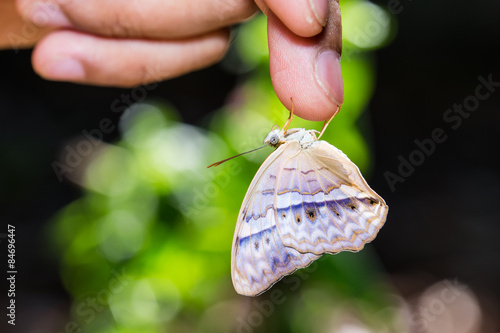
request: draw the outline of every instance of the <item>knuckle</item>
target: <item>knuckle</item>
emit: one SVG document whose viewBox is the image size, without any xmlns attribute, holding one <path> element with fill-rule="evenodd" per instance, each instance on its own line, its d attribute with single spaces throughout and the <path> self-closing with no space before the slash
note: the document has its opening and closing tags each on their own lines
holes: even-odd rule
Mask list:
<svg viewBox="0 0 500 333">
<path fill-rule="evenodd" d="M 101 20 L 101 25 L 99 30 L 110 36 L 119 37 L 124 37 L 122 36 L 131 37 L 135 37 L 140 35 L 140 27 L 136 25 L 136 20 L 127 13 L 124 13 L 119 11 L 111 15 L 105 19 Z"/>
<path fill-rule="evenodd" d="M 247 19 L 253 15 L 258 11 L 258 8 L 254 1 L 246 0 L 221 0 L 217 2 L 217 6 L 216 10 L 221 18 L 230 18 L 235 21 L 239 21 Z"/>
</svg>

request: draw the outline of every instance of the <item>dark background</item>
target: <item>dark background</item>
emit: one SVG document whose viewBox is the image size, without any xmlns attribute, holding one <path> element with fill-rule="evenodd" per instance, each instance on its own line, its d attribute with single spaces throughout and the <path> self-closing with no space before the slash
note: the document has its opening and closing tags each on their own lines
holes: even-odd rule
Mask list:
<svg viewBox="0 0 500 333">
<path fill-rule="evenodd" d="M 395 285 L 403 295 L 410 295 L 424 286 L 401 282 L 408 276 L 418 276 L 427 283 L 444 279 L 457 279 L 469 285 L 479 298 L 484 311 L 499 329 L 500 271 L 500 214 L 499 209 L 500 169 L 499 165 L 500 123 L 500 86 L 455 130 L 442 118 L 446 111 L 475 93 L 479 75 L 500 83 L 500 67 L 498 63 L 500 22 L 500 1 L 436 1 L 400 0 L 402 11 L 396 15 L 398 26 L 397 36 L 390 45 L 376 53 L 377 86 L 374 96 L 363 117 L 368 117 L 372 124 L 371 133 L 375 169 L 370 180 L 372 186 L 390 205 L 389 220 L 374 245 L 382 262 Z M 29 308 L 20 304 L 31 302 L 49 304 L 69 301 L 59 280 L 57 263 L 44 255 L 41 246 L 40 234 L 47 220 L 59 209 L 79 196 L 79 189 L 68 182 L 58 182 L 51 165 L 66 142 L 86 129 L 96 128 L 103 116 L 116 120 L 120 115 L 112 112 L 110 106 L 122 93 L 129 94 L 131 89 L 101 88 L 45 81 L 33 73 L 30 62 L 31 51 L 0 51 L 2 67 L 0 78 L 0 172 L 2 233 L 6 233 L 6 223 L 16 225 L 17 258 L 18 267 L 17 284 L 18 319 L 29 316 Z M 168 101 L 181 110 L 184 121 L 196 124 L 200 117 L 222 106 L 227 95 L 239 78 L 216 66 L 163 83 L 147 97 Z M 435 145 L 434 152 L 402 182 L 397 182 L 393 192 L 386 180 L 387 172 L 397 174 L 401 155 L 405 160 L 418 148 L 414 141 L 429 139 L 436 128 L 442 128 L 447 141 Z M 113 141 L 119 134 L 115 131 L 105 136 L 104 141 Z M 387 6 L 387 2 L 377 1 L 380 5 Z"/>
</svg>

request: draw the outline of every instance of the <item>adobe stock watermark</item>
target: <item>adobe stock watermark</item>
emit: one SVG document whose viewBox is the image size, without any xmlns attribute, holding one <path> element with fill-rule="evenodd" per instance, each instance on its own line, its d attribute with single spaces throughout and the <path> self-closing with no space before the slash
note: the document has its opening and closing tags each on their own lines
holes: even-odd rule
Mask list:
<svg viewBox="0 0 500 333">
<path fill-rule="evenodd" d="M 350 37 L 355 44 L 361 47 L 369 49 L 374 40 L 379 39 L 382 34 L 388 34 L 386 38 L 390 39 L 390 29 L 396 16 L 402 13 L 407 5 L 403 4 L 413 0 L 389 0 L 385 6 L 385 10 L 373 5 L 369 13 L 370 19 L 365 21 L 362 27 L 356 27 L 352 33 L 352 37 Z M 352 56 L 362 52 L 359 48 L 348 48 L 343 51 L 342 57 L 347 59 Z"/>
<path fill-rule="evenodd" d="M 455 131 L 459 129 L 462 125 L 464 120 L 470 118 L 471 115 L 479 109 L 481 103 L 489 98 L 500 86 L 500 81 L 494 81 L 492 73 L 486 77 L 479 75 L 477 79 L 479 82 L 474 89 L 474 93 L 465 97 L 461 103 L 456 103 L 450 108 L 445 110 L 442 117 L 444 122 L 450 127 L 446 129 L 439 127 L 432 130 L 428 137 L 414 140 L 414 149 L 408 153 L 397 157 L 399 163 L 395 171 L 386 171 L 384 174 L 385 179 L 391 191 L 394 192 L 398 183 L 404 183 L 416 170 L 420 166 L 432 155 L 436 152 L 438 146 L 447 140 L 450 130 Z"/>
<path fill-rule="evenodd" d="M 370 19 L 365 22 L 362 28 L 356 28 L 353 32 L 353 36 L 351 37 L 354 43 L 359 46 L 369 48 L 372 42 L 380 37 L 380 35 L 387 32 L 390 34 L 391 25 L 396 16 L 402 13 L 405 9 L 407 3 L 412 2 L 412 0 L 389 0 L 385 6 L 386 10 L 383 10 L 374 5 L 370 11 Z M 349 48 L 344 50 L 342 56 L 344 58 L 348 58 L 361 52 L 358 48 Z"/>
<path fill-rule="evenodd" d="M 84 324 L 89 324 L 96 318 L 97 314 L 106 309 L 110 296 L 122 292 L 124 289 L 132 280 L 125 272 L 124 267 L 121 272 L 115 270 L 111 271 L 112 278 L 109 281 L 107 287 L 100 290 L 92 296 L 89 296 L 82 300 L 74 307 L 76 318 L 67 322 L 62 330 L 56 333 L 67 333 L 80 332 L 82 331 L 81 326 Z"/>
<path fill-rule="evenodd" d="M 280 305 L 286 302 L 287 298 L 283 290 L 275 286 L 274 286 L 265 293 L 269 293 L 269 298 L 261 300 L 257 299 L 253 300 L 252 304 L 255 309 L 247 314 L 245 318 L 238 316 L 236 320 L 237 324 L 236 331 L 238 333 L 252 333 L 255 329 L 259 327 L 264 323 L 265 319 L 270 317 L 274 312 L 277 305 Z M 307 267 L 299 270 L 290 275 L 283 278 L 280 287 L 286 286 L 289 291 L 294 291 L 298 290 L 303 281 L 307 280 L 318 267 L 318 262 L 326 260 L 327 256 L 323 255 L 323 256 L 314 261 Z"/>
<path fill-rule="evenodd" d="M 409 320 L 410 325 L 414 327 L 418 333 L 427 331 L 428 326 L 437 320 L 445 313 L 452 303 L 456 302 L 464 293 L 468 288 L 466 285 L 459 283 L 456 277 L 454 281 L 446 280 L 442 282 L 442 288 L 432 293 L 432 297 L 425 299 L 411 314 Z"/>
<path fill-rule="evenodd" d="M 65 174 L 71 174 L 83 163 L 85 158 L 91 155 L 94 151 L 102 142 L 104 135 L 109 134 L 116 130 L 117 126 L 111 118 L 105 117 L 101 119 L 96 127 L 91 129 L 82 129 L 81 136 L 75 143 L 66 145 L 63 150 L 60 159 L 52 161 L 51 166 L 59 182 L 62 182 Z M 122 113 L 133 104 L 142 102 L 147 98 L 148 92 L 157 88 L 159 82 L 155 82 L 147 85 L 143 85 L 132 88 L 129 92 L 120 94 L 120 97 L 112 101 L 110 105 L 110 111 L 113 113 Z"/>
<path fill-rule="evenodd" d="M 63 5 L 68 3 L 72 0 L 58 0 L 56 1 L 44 1 L 42 6 L 38 5 L 38 9 L 32 21 L 25 21 L 21 28 L 20 34 L 11 31 L 6 35 L 11 47 L 17 54 L 21 46 L 30 44 L 30 43 L 36 36 L 42 28 L 46 27 L 52 18 L 58 15 L 58 9 L 59 5 Z"/>
<path fill-rule="evenodd" d="M 390 13 L 376 5 L 371 4 L 369 11 L 369 19 L 366 20 L 361 27 L 356 26 L 352 31 L 345 31 L 346 38 L 350 40 L 356 47 L 343 48 L 342 53 L 342 58 L 347 60 L 365 51 L 361 49 L 369 49 L 374 46 L 373 43 L 381 38 L 379 37 L 389 31 L 393 19 Z"/>
</svg>

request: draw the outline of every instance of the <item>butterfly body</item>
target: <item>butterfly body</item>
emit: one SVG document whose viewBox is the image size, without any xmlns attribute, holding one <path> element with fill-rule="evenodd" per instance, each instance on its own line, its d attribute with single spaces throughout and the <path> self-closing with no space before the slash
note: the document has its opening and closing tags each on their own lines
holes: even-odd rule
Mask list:
<svg viewBox="0 0 500 333">
<path fill-rule="evenodd" d="M 232 279 L 236 291 L 242 295 L 255 296 L 265 291 L 282 278 L 300 268 L 305 267 L 325 253 L 334 254 L 345 250 L 355 252 L 361 250 L 365 244 L 373 240 L 385 221 L 388 208 L 383 199 L 369 187 L 356 166 L 339 150 L 325 141 L 318 140 L 316 136 L 317 131 L 296 128 L 285 130 L 275 129 L 268 134 L 263 142 L 277 148 L 265 161 L 256 174 L 245 197 L 239 214 L 233 241 L 232 256 Z"/>
</svg>

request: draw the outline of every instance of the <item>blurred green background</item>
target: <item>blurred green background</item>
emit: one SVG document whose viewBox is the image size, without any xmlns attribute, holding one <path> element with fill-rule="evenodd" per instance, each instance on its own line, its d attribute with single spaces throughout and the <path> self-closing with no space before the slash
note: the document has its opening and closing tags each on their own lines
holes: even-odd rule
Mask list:
<svg viewBox="0 0 500 333">
<path fill-rule="evenodd" d="M 230 250 L 238 212 L 245 193 L 257 169 L 272 149 L 268 148 L 227 162 L 216 168 L 206 169 L 206 165 L 259 146 L 274 124 L 283 125 L 289 113 L 274 95 L 269 77 L 265 16 L 261 15 L 239 27 L 228 55 L 218 66 L 150 88 L 140 87 L 129 90 L 82 87 L 32 78 L 34 91 L 22 91 L 20 86 L 3 84 L 1 105 L 5 129 L 2 140 L 4 196 L 10 207 L 4 220 L 18 227 L 19 264 L 31 266 L 20 271 L 18 325 L 13 331 L 26 332 L 406 332 L 495 332 L 499 327 L 498 245 L 499 215 L 490 203 L 498 194 L 498 161 L 491 159 L 499 150 L 488 150 L 499 137 L 480 128 L 499 125 L 479 112 L 498 109 L 500 99 L 496 96 L 486 101 L 462 130 L 446 130 L 450 139 L 392 191 L 385 178 L 387 171 L 397 173 L 400 156 L 408 156 L 415 148 L 414 140 L 429 138 L 433 129 L 444 127 L 443 113 L 455 103 L 461 103 L 478 85 L 477 76 L 491 74 L 500 81 L 499 65 L 482 54 L 484 69 L 461 63 L 452 55 L 463 51 L 464 38 L 475 36 L 466 43 L 483 45 L 482 52 L 492 47 L 485 36 L 444 27 L 460 27 L 477 12 L 489 17 L 485 0 L 481 11 L 456 2 L 436 4 L 405 1 L 374 3 L 362 0 L 341 1 L 344 36 L 342 62 L 346 102 L 322 138 L 345 152 L 390 206 L 388 220 L 379 237 L 362 252 L 324 256 L 309 267 L 286 278 L 260 297 L 252 298 L 236 295 L 230 277 Z M 129 94 L 135 102 L 116 114 L 109 105 Z M 291 126 L 320 129 L 322 124 L 295 119 Z M 451 4 L 462 10 L 460 20 L 448 10 Z M 462 154 L 478 161 L 456 165 L 454 157 L 463 162 Z M 98 131 L 103 119 L 109 119 L 109 132 Z M 75 106 L 75 101 L 85 99 L 84 106 Z M 441 45 L 449 54 L 432 48 Z M 3 57 L 24 57 L 1 52 Z M 447 69 L 456 76 L 445 77 Z M 28 76 L 28 68 L 18 74 Z"/>
</svg>

